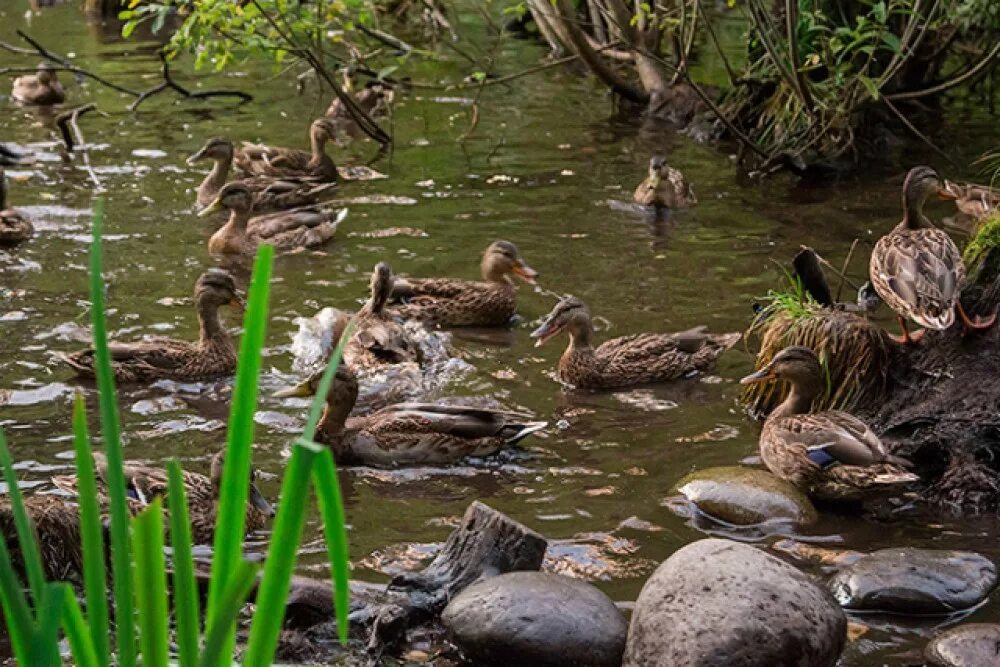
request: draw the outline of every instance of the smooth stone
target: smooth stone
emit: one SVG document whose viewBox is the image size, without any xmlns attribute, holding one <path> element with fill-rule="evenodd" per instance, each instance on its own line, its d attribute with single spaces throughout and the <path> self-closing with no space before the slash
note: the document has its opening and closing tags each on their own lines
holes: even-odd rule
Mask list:
<svg viewBox="0 0 1000 667">
<path fill-rule="evenodd" d="M 742 526 L 759 524 L 773 520 L 785 520 L 802 525 L 814 522 L 818 517 L 817 512 L 809 498 L 794 486 L 765 470 L 740 466 L 725 466 L 704 469 L 688 475 L 677 483 L 674 489 L 706 514 L 731 524 Z"/>
<path fill-rule="evenodd" d="M 449 602 L 442 615 L 442 622 L 467 657 L 479 664 L 500 665 L 530 665 L 540 667 L 616 667 L 620 664 L 628 625 L 614 602 L 598 589 L 584 581 L 550 573 L 522 571 L 492 577 L 471 585 Z"/>
<path fill-rule="evenodd" d="M 623 667 L 833 667 L 846 641 L 847 619 L 831 595 L 805 574 L 781 560 L 745 543 L 719 539 L 703 539 L 681 548 L 661 564 L 645 584 L 636 603 L 626 646 Z"/>
<path fill-rule="evenodd" d="M 925 648 L 925 657 L 928 662 L 936 667 L 982 667 L 988 665 L 1000 665 L 1000 624 L 978 623 L 958 626 L 936 636 Z"/>
<path fill-rule="evenodd" d="M 881 549 L 862 558 L 838 572 L 829 582 L 829 589 L 840 604 L 849 610 L 870 611 L 904 614 L 947 614 L 974 607 L 987 597 L 998 581 L 995 564 L 986 557 L 970 552 L 909 548 Z"/>
</svg>

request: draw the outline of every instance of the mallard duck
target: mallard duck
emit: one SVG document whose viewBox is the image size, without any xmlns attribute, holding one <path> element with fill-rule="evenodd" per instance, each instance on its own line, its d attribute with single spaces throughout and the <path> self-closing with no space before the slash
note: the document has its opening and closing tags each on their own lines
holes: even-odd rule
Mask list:
<svg viewBox="0 0 1000 667">
<path fill-rule="evenodd" d="M 34 495 L 23 498 L 26 512 L 34 528 L 46 579 L 50 581 L 82 581 L 83 560 L 78 508 L 53 495 Z M 23 581 L 27 581 L 24 560 L 17 535 L 13 509 L 6 497 L 0 504 L 0 533 L 5 541 L 15 570 Z"/>
<path fill-rule="evenodd" d="M 966 273 L 960 252 L 947 233 L 934 227 L 922 211 L 926 200 L 934 193 L 941 198 L 955 200 L 955 195 L 944 188 L 936 171 L 930 167 L 919 166 L 910 170 L 903 185 L 904 218 L 892 231 L 877 242 L 870 258 L 870 278 L 878 294 L 897 314 L 904 335 L 892 339 L 904 345 L 916 341 L 924 334 L 923 330 L 911 334 L 907 328 L 906 317 L 926 327 L 939 330 L 948 329 L 954 323 L 956 311 L 967 331 L 989 328 L 995 322 L 996 316 L 970 318 L 961 306 L 960 297 Z"/>
<path fill-rule="evenodd" d="M 432 321 L 442 326 L 507 326 L 516 311 L 516 288 L 510 276 L 514 275 L 529 284 L 534 284 L 538 274 L 524 262 L 516 246 L 508 241 L 495 241 L 486 249 L 481 262 L 482 281 L 471 281 L 443 278 L 395 278 L 392 297 L 404 301 L 394 310 L 403 317 Z"/>
<path fill-rule="evenodd" d="M 874 491 L 892 489 L 920 478 L 907 470 L 911 465 L 903 459 L 889 455 L 878 437 L 859 419 L 843 411 L 808 412 L 813 400 L 822 392 L 824 385 L 822 369 L 815 353 L 809 348 L 794 346 L 780 351 L 767 366 L 741 380 L 741 384 L 781 380 L 790 383 L 790 391 L 787 397 L 766 419 L 759 440 L 760 453 L 764 463 L 772 473 L 790 482 L 812 496 L 829 500 L 856 500 Z"/>
<path fill-rule="evenodd" d="M 658 155 L 651 157 L 649 165 L 648 176 L 636 189 L 633 195 L 634 202 L 643 206 L 650 206 L 660 209 L 673 209 L 690 207 L 697 204 L 697 200 L 691 188 L 683 174 L 678 170 L 668 165 L 664 157 Z"/>
<path fill-rule="evenodd" d="M 374 268 L 370 283 L 370 298 L 353 318 L 354 332 L 344 349 L 344 362 L 353 368 L 366 368 L 390 364 L 420 361 L 420 350 L 418 344 L 413 340 L 404 327 L 385 311 L 385 306 L 390 297 L 393 286 L 393 275 L 388 263 L 381 262 Z"/>
<path fill-rule="evenodd" d="M 244 143 L 234 156 L 234 165 L 247 176 L 266 176 L 284 178 L 312 178 L 322 182 L 337 182 L 338 172 L 333 160 L 325 153 L 325 142 L 334 140 L 336 130 L 334 124 L 326 118 L 314 120 L 310 127 L 311 151 Z"/>
<path fill-rule="evenodd" d="M 259 244 L 269 244 L 280 250 L 293 250 L 320 246 L 332 239 L 348 210 L 323 206 L 310 206 L 253 217 L 253 192 L 237 180 L 223 187 L 214 201 L 199 212 L 200 217 L 208 216 L 227 208 L 231 213 L 226 224 L 214 233 L 208 243 L 208 251 L 214 255 L 254 255 Z"/>
<path fill-rule="evenodd" d="M 253 210 L 258 214 L 270 211 L 285 210 L 315 204 L 336 189 L 337 183 L 318 183 L 307 180 L 285 179 L 263 176 L 240 179 L 239 183 L 247 187 L 253 195 Z M 209 206 L 217 197 L 220 191 L 227 181 L 234 160 L 234 146 L 229 139 L 222 137 L 211 138 L 198 152 L 187 159 L 187 164 L 192 165 L 204 159 L 213 160 L 213 167 L 196 190 L 196 202 L 201 207 Z"/>
<path fill-rule="evenodd" d="M 945 181 L 945 189 L 954 195 L 955 205 L 959 211 L 971 217 L 977 221 L 981 220 L 1000 208 L 1000 190 L 989 186 L 970 184 L 961 184 Z"/>
<path fill-rule="evenodd" d="M 14 79 L 11 96 L 14 100 L 23 104 L 44 106 L 59 104 L 65 101 L 66 97 L 65 92 L 58 78 L 55 70 L 47 63 L 41 63 L 38 67 L 36 73 L 22 76 Z"/>
<path fill-rule="evenodd" d="M 182 474 L 190 517 L 193 544 L 207 544 L 213 542 L 225 454 L 221 450 L 212 457 L 209 476 L 187 471 Z M 127 498 L 130 512 L 135 514 L 145 509 L 154 498 L 160 497 L 164 499 L 164 514 L 168 508 L 166 501 L 168 486 L 168 475 L 166 469 L 126 460 L 123 464 Z M 251 468 L 246 523 L 246 533 L 258 531 L 275 512 L 256 485 L 256 471 Z M 95 475 L 97 479 L 99 501 L 102 507 L 107 507 L 107 460 L 102 453 L 94 452 Z M 73 495 L 77 493 L 77 477 L 73 475 L 53 477 L 52 482 L 58 488 Z"/>
<path fill-rule="evenodd" d="M 329 445 L 338 463 L 386 466 L 444 463 L 451 463 L 468 456 L 484 456 L 494 453 L 507 444 L 514 444 L 529 435 L 546 427 L 546 422 L 525 421 L 522 414 L 468 406 L 415 403 L 399 403 L 362 417 L 349 417 L 358 396 L 358 383 L 355 375 L 344 363 L 338 368 L 327 397 L 327 403 L 315 437 L 318 442 Z M 296 387 L 278 392 L 278 396 L 311 396 L 317 391 L 322 371 L 318 371 Z"/>
<path fill-rule="evenodd" d="M 0 246 L 12 246 L 24 242 L 34 234 L 34 228 L 30 221 L 17 211 L 7 207 L 7 191 L 6 176 L 2 168 L 0 168 Z"/>
<path fill-rule="evenodd" d="M 385 115 L 394 97 L 394 92 L 391 87 L 380 81 L 369 81 L 360 92 L 355 93 L 349 73 L 344 73 L 343 90 L 348 94 L 352 95 L 357 106 L 372 118 Z M 325 114 L 326 118 L 342 124 L 354 123 L 354 119 L 339 97 L 334 97 Z"/>
<path fill-rule="evenodd" d="M 201 334 L 197 343 L 161 337 L 151 337 L 141 341 L 124 343 L 113 341 L 109 343 L 112 366 L 116 379 L 120 382 L 142 382 L 162 379 L 189 380 L 232 374 L 236 368 L 237 356 L 231 339 L 220 320 L 218 310 L 222 305 L 232 305 L 242 309 L 243 300 L 230 273 L 217 269 L 211 269 L 200 276 L 196 282 L 194 294 Z M 90 348 L 61 356 L 62 360 L 83 377 L 94 377 L 94 349 Z"/>
<path fill-rule="evenodd" d="M 639 334 L 621 337 L 607 341 L 596 348 L 592 347 L 593 328 L 589 308 L 579 299 L 571 296 L 561 300 L 531 336 L 536 339 L 537 348 L 564 331 L 569 334 L 569 345 L 559 361 L 558 372 L 560 380 L 578 388 L 595 389 L 612 389 L 647 383 L 675 380 L 711 368 L 721 354 L 738 342 L 742 336 L 738 333 L 720 334 L 706 334 L 703 327 L 670 334 Z"/>
</svg>

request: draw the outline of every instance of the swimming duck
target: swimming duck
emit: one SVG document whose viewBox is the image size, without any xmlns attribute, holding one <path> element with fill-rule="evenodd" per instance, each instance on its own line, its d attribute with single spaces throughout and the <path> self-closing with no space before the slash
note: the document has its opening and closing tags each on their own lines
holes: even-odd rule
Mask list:
<svg viewBox="0 0 1000 667">
<path fill-rule="evenodd" d="M 254 255 L 259 244 L 271 244 L 278 250 L 293 250 L 320 246 L 331 239 L 347 213 L 347 209 L 336 209 L 321 205 L 304 207 L 253 217 L 253 192 L 238 181 L 226 185 L 221 189 L 216 199 L 198 213 L 199 217 L 206 217 L 226 208 L 231 212 L 228 222 L 213 234 L 208 243 L 208 251 L 214 255 Z"/>
<path fill-rule="evenodd" d="M 897 314 L 904 335 L 892 339 L 903 344 L 915 342 L 923 336 L 923 329 L 912 334 L 907 329 L 906 317 L 926 327 L 944 331 L 953 324 L 957 312 L 966 330 L 988 329 L 995 322 L 996 316 L 970 318 L 961 306 L 960 297 L 966 273 L 960 252 L 947 233 L 934 227 L 922 211 L 926 200 L 934 193 L 941 198 L 954 200 L 956 195 L 944 188 L 936 171 L 929 166 L 918 166 L 910 170 L 903 185 L 904 218 L 892 231 L 877 242 L 870 258 L 870 275 L 872 283 L 879 295 Z"/>
<path fill-rule="evenodd" d="M 195 284 L 194 296 L 199 320 L 200 336 L 197 342 L 184 341 L 163 337 L 152 337 L 134 343 L 109 342 L 112 367 L 118 382 L 142 382 L 162 379 L 189 380 L 232 374 L 236 368 L 237 356 L 231 339 L 219 318 L 218 309 L 225 304 L 243 308 L 243 300 L 230 273 L 217 269 L 211 269 L 200 276 Z M 90 348 L 61 356 L 61 359 L 83 377 L 94 377 L 94 349 Z"/>
<path fill-rule="evenodd" d="M 209 476 L 184 470 L 183 478 L 192 531 L 193 544 L 207 544 L 213 542 L 225 454 L 224 450 L 213 455 Z M 167 510 L 166 499 L 168 487 L 168 475 L 166 469 L 126 460 L 123 464 L 129 510 L 134 515 L 146 508 L 154 498 L 160 497 L 164 499 L 164 514 Z M 256 471 L 251 468 L 246 523 L 246 532 L 251 533 L 263 527 L 268 519 L 274 515 L 273 509 L 256 485 Z M 98 487 L 99 504 L 106 508 L 108 504 L 107 489 L 107 461 L 103 453 L 95 452 L 93 456 Z M 73 475 L 53 477 L 52 482 L 58 488 L 73 495 L 77 493 L 77 477 Z"/>
<path fill-rule="evenodd" d="M 65 92 L 55 71 L 49 63 L 40 63 L 35 74 L 20 76 L 14 80 L 11 95 L 14 100 L 23 104 L 44 106 L 59 104 L 65 101 L 66 97 Z"/>
<path fill-rule="evenodd" d="M 345 70 L 343 76 L 343 90 L 348 94 L 352 95 L 356 104 L 372 119 L 386 114 L 394 96 L 394 91 L 391 87 L 380 81 L 369 81 L 360 92 L 354 93 L 354 85 L 349 73 Z M 340 98 L 335 96 L 325 113 L 325 117 L 341 124 L 353 124 L 354 120 Z"/>
<path fill-rule="evenodd" d="M 643 206 L 651 206 L 657 209 L 671 209 L 692 207 L 698 203 L 691 187 L 682 173 L 678 170 L 668 165 L 664 157 L 658 155 L 651 157 L 649 165 L 648 176 L 636 189 L 633 195 L 634 202 Z"/>
<path fill-rule="evenodd" d="M 23 498 L 26 512 L 34 528 L 45 574 L 48 581 L 83 581 L 83 557 L 78 508 L 55 496 L 39 494 Z M 24 560 L 17 535 L 13 509 L 8 499 L 4 498 L 0 505 L 0 533 L 5 541 L 15 570 L 23 581 L 27 581 Z"/>
<path fill-rule="evenodd" d="M 445 278 L 395 278 L 392 296 L 404 302 L 393 310 L 403 317 L 433 321 L 442 326 L 475 326 L 488 327 L 508 325 L 516 310 L 516 288 L 510 276 L 514 275 L 529 284 L 534 284 L 538 273 L 527 265 L 514 244 L 503 240 L 492 243 L 486 250 L 481 261 L 482 281 L 469 281 Z"/>
<path fill-rule="evenodd" d="M 282 210 L 315 204 L 338 187 L 335 183 L 319 183 L 306 180 L 286 179 L 264 176 L 242 178 L 238 182 L 248 188 L 253 196 L 253 210 L 257 213 Z M 187 160 L 187 164 L 192 165 L 202 160 L 211 159 L 214 166 L 196 190 L 197 204 L 201 207 L 209 206 L 217 197 L 220 191 L 227 181 L 234 160 L 234 145 L 228 138 L 216 137 L 208 140 L 204 146 Z"/>
<path fill-rule="evenodd" d="M 324 117 L 312 122 L 309 133 L 311 145 L 311 151 L 244 143 L 234 156 L 235 167 L 247 176 L 266 176 L 284 178 L 312 178 L 320 182 L 337 182 L 338 172 L 333 160 L 325 153 L 325 142 L 334 140 L 336 129 L 333 123 Z"/>
<path fill-rule="evenodd" d="M 344 362 L 353 368 L 367 368 L 381 365 L 420 361 L 420 350 L 418 344 L 413 340 L 404 327 L 385 311 L 385 306 L 390 297 L 393 286 L 393 275 L 388 263 L 381 262 L 374 268 L 370 283 L 370 298 L 353 318 L 354 332 L 344 349 Z"/>
<path fill-rule="evenodd" d="M 978 221 L 981 220 L 1000 208 L 1000 190 L 994 187 L 972 184 L 961 184 L 945 181 L 945 189 L 955 196 L 956 209 Z"/>
<path fill-rule="evenodd" d="M 843 410 L 808 413 L 813 400 L 822 392 L 824 385 L 822 369 L 814 351 L 806 347 L 792 346 L 780 351 L 767 366 L 741 380 L 741 384 L 785 380 L 792 386 L 788 396 L 766 419 L 759 440 L 760 453 L 764 463 L 772 473 L 790 482 L 812 496 L 828 500 L 857 500 L 875 491 L 890 490 L 920 479 L 908 470 L 910 463 L 900 458 L 889 455 L 880 440 L 865 423 Z"/>
<path fill-rule="evenodd" d="M 6 176 L 2 168 L 0 168 L 0 246 L 14 246 L 27 240 L 34 234 L 34 228 L 30 221 L 17 211 L 7 207 L 7 191 Z"/>
<path fill-rule="evenodd" d="M 570 296 L 561 300 L 531 336 L 536 339 L 537 348 L 564 331 L 569 334 L 569 345 L 559 361 L 558 372 L 560 380 L 578 388 L 595 389 L 612 389 L 647 383 L 675 380 L 712 367 L 720 355 L 738 342 L 742 336 L 738 333 L 710 334 L 704 332 L 704 327 L 668 334 L 639 334 L 615 338 L 600 345 L 596 349 L 592 347 L 593 327 L 589 309 L 580 299 Z"/>
<path fill-rule="evenodd" d="M 525 421 L 522 414 L 468 406 L 415 403 L 399 403 L 362 417 L 349 417 L 358 396 L 358 384 L 355 374 L 342 363 L 338 368 L 327 397 L 327 403 L 315 437 L 317 442 L 329 445 L 337 463 L 382 466 L 452 463 L 468 456 L 484 456 L 494 453 L 507 444 L 513 444 L 546 427 L 546 422 Z M 278 392 L 278 396 L 311 396 L 317 391 L 322 371 L 318 371 L 296 387 Z"/>
</svg>

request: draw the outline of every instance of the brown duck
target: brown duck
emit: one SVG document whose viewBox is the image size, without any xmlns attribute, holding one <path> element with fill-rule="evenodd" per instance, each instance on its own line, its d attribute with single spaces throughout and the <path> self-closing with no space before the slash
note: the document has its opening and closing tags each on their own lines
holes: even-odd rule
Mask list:
<svg viewBox="0 0 1000 667">
<path fill-rule="evenodd" d="M 83 582 L 83 557 L 78 508 L 53 495 L 35 495 L 24 498 L 25 510 L 33 526 L 46 578 L 50 581 L 64 581 Z M 0 504 L 0 533 L 5 541 L 15 570 L 23 581 L 27 581 L 24 560 L 17 534 L 13 507 L 6 498 Z"/>
<path fill-rule="evenodd" d="M 421 358 L 419 346 L 412 338 L 403 325 L 398 322 L 385 309 L 393 288 L 393 275 L 388 263 L 381 262 L 374 268 L 370 283 L 370 298 L 353 318 L 354 332 L 344 349 L 344 362 L 352 368 L 367 368 L 390 364 L 413 362 L 419 363 Z"/>
<path fill-rule="evenodd" d="M 304 207 L 253 217 L 253 192 L 238 181 L 225 185 L 215 200 L 199 212 L 199 217 L 206 217 L 224 209 L 230 210 L 230 216 L 226 224 L 214 233 L 208 243 L 208 251 L 214 255 L 253 255 L 260 244 L 270 244 L 278 250 L 287 251 L 320 246 L 331 240 L 347 213 L 347 209 L 337 209 L 322 205 Z"/>
<path fill-rule="evenodd" d="M 643 206 L 649 206 L 659 209 L 673 209 L 690 207 L 697 204 L 697 200 L 689 183 L 680 171 L 668 165 L 664 157 L 657 155 L 650 159 L 648 174 L 646 178 L 636 189 L 633 195 L 634 202 Z"/>
<path fill-rule="evenodd" d="M 17 211 L 7 207 L 7 187 L 6 176 L 2 168 L 0 168 L 0 247 L 17 245 L 29 239 L 34 234 L 34 228 L 30 221 Z"/>
<path fill-rule="evenodd" d="M 58 78 L 55 70 L 47 63 L 41 63 L 38 67 L 36 73 L 22 76 L 14 79 L 11 96 L 14 100 L 23 104 L 44 106 L 60 104 L 66 100 L 65 92 Z"/>
<path fill-rule="evenodd" d="M 194 295 L 199 321 L 200 335 L 197 343 L 162 337 L 153 337 L 135 342 L 109 342 L 112 367 L 118 382 L 145 382 L 163 379 L 190 380 L 232 374 L 236 368 L 237 356 L 232 341 L 219 317 L 219 308 L 225 305 L 232 305 L 242 309 L 243 301 L 231 274 L 218 269 L 212 269 L 200 276 L 195 285 Z M 90 348 L 62 356 L 60 358 L 81 376 L 94 377 L 94 350 Z"/>
<path fill-rule="evenodd" d="M 907 470 L 911 464 L 903 459 L 889 455 L 880 440 L 865 423 L 848 413 L 839 410 L 809 413 L 812 402 L 823 391 L 824 383 L 822 369 L 815 353 L 809 348 L 795 346 L 784 349 L 765 367 L 741 380 L 742 384 L 773 381 L 786 381 L 791 385 L 788 397 L 767 417 L 760 436 L 759 445 L 762 460 L 772 473 L 790 482 L 812 496 L 828 500 L 857 500 L 874 492 L 896 489 L 920 478 Z"/>
<path fill-rule="evenodd" d="M 349 417 L 358 396 L 358 386 L 355 374 L 343 363 L 337 370 L 327 398 L 327 404 L 315 437 L 317 441 L 330 446 L 338 463 L 383 466 L 411 465 L 454 462 L 468 456 L 484 456 L 494 453 L 506 445 L 515 443 L 546 426 L 545 422 L 525 421 L 522 414 L 467 406 L 417 403 L 399 403 L 362 417 Z M 318 372 L 296 387 L 279 392 L 278 396 L 310 396 L 317 391 L 322 372 Z"/>
<path fill-rule="evenodd" d="M 312 122 L 309 132 L 311 151 L 244 143 L 234 156 L 234 164 L 245 176 L 265 176 L 283 178 L 311 178 L 321 182 L 337 182 L 338 172 L 333 160 L 324 152 L 326 143 L 335 139 L 335 125 L 325 117 Z"/>
<path fill-rule="evenodd" d="M 560 380 L 578 388 L 593 389 L 612 389 L 648 383 L 674 380 L 712 368 L 720 355 L 738 342 L 742 336 L 738 333 L 720 334 L 706 334 L 703 327 L 670 334 L 639 334 L 621 337 L 607 341 L 596 348 L 592 347 L 593 329 L 589 308 L 576 297 L 567 297 L 560 301 L 542 323 L 530 336 L 536 339 L 536 347 L 542 345 L 564 331 L 569 335 L 569 344 L 559 361 L 558 372 Z"/>
<path fill-rule="evenodd" d="M 925 327 L 940 330 L 948 329 L 954 323 L 956 311 L 967 331 L 990 328 L 997 316 L 969 318 L 960 302 L 961 291 L 965 283 L 966 271 L 960 252 L 946 232 L 935 227 L 923 213 L 923 206 L 931 195 L 937 194 L 940 198 L 954 200 L 956 195 L 944 188 L 936 171 L 930 167 L 919 166 L 910 170 L 903 185 L 904 218 L 892 231 L 877 242 L 870 258 L 870 277 L 876 292 L 897 314 L 904 335 L 893 339 L 904 344 L 915 342 L 923 336 L 923 330 L 910 334 L 905 319 L 910 319 Z"/>
<path fill-rule="evenodd" d="M 533 285 L 538 274 L 524 262 L 515 244 L 505 241 L 496 241 L 487 248 L 481 262 L 482 281 L 471 281 L 443 278 L 395 278 L 392 296 L 404 302 L 394 310 L 403 317 L 431 321 L 443 326 L 479 326 L 484 327 L 507 326 L 516 312 L 516 289 L 511 275 Z"/>
</svg>

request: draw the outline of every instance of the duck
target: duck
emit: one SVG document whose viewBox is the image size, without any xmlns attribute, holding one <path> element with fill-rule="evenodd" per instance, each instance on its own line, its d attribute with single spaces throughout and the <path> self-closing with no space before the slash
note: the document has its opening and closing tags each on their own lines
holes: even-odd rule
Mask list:
<svg viewBox="0 0 1000 667">
<path fill-rule="evenodd" d="M 183 480 L 194 544 L 210 544 L 214 539 L 215 528 L 225 455 L 224 449 L 213 455 L 208 476 L 184 470 Z M 126 497 L 130 513 L 134 515 L 142 511 L 157 497 L 166 499 L 168 487 L 168 475 L 166 469 L 132 461 L 124 461 L 122 465 L 126 484 Z M 257 472 L 251 467 L 245 529 L 248 534 L 263 528 L 269 518 L 274 517 L 274 510 L 256 485 Z M 99 503 L 104 509 L 108 507 L 107 470 L 107 458 L 101 453 L 96 451 L 93 455 Z M 51 481 L 61 491 L 76 496 L 78 491 L 78 481 L 75 475 L 53 477 Z M 164 499 L 164 513 L 169 509 Z"/>
<path fill-rule="evenodd" d="M 63 103 L 67 97 L 54 68 L 49 63 L 40 63 L 35 74 L 29 74 L 14 79 L 11 96 L 15 101 L 28 105 L 49 106 Z"/>
<path fill-rule="evenodd" d="M 980 221 L 990 215 L 1000 207 L 1000 190 L 990 186 L 971 184 L 961 184 L 945 180 L 945 189 L 954 196 L 954 202 L 957 209 L 975 220 Z"/>
<path fill-rule="evenodd" d="M 343 71 L 343 80 L 342 87 L 344 92 L 352 96 L 356 105 L 372 119 L 386 114 L 394 96 L 393 88 L 380 81 L 369 81 L 360 92 L 354 93 L 354 84 L 346 67 Z M 341 124 L 354 124 L 354 119 L 340 98 L 335 96 L 325 113 L 325 117 Z"/>
<path fill-rule="evenodd" d="M 917 342 L 923 337 L 925 329 L 910 333 L 907 326 L 907 318 L 929 329 L 944 330 L 953 325 L 957 313 L 966 331 L 989 329 L 995 322 L 996 316 L 970 318 L 963 308 L 959 298 L 967 275 L 959 249 L 946 232 L 935 227 L 923 212 L 923 206 L 934 193 L 943 200 L 955 200 L 957 195 L 943 187 L 941 178 L 931 166 L 916 166 L 908 172 L 903 187 L 903 219 L 891 232 L 878 240 L 871 254 L 869 268 L 871 281 L 878 295 L 895 311 L 902 330 L 902 336 L 890 336 L 895 342 L 906 345 Z"/>
<path fill-rule="evenodd" d="M 861 420 L 847 412 L 833 410 L 810 413 L 811 403 L 824 389 L 824 376 L 818 357 L 812 349 L 793 345 L 782 350 L 766 366 L 742 379 L 741 384 L 778 381 L 789 382 L 790 388 L 788 396 L 766 419 L 759 440 L 760 455 L 766 467 L 774 474 L 791 483 L 814 498 L 832 501 L 857 501 L 872 493 L 896 490 L 920 478 L 909 470 L 913 465 L 904 459 L 890 455 L 877 435 Z"/>
<path fill-rule="evenodd" d="M 516 312 L 516 288 L 511 276 L 515 276 L 528 284 L 536 284 L 537 272 L 525 263 L 517 247 L 509 241 L 499 240 L 492 243 L 484 252 L 481 263 L 482 281 L 470 281 L 446 278 L 395 278 L 391 297 L 403 303 L 393 309 L 401 317 L 433 322 L 444 327 L 499 327 L 508 325 Z"/>
<path fill-rule="evenodd" d="M 23 498 L 24 508 L 34 529 L 45 576 L 48 581 L 62 581 L 83 582 L 83 555 L 78 508 L 52 494 L 37 494 Z M 27 581 L 24 559 L 16 529 L 15 516 L 10 499 L 4 498 L 0 503 L 0 532 L 10 553 L 11 562 L 22 581 Z"/>
<path fill-rule="evenodd" d="M 548 422 L 528 421 L 522 413 L 459 405 L 441 405 L 426 403 L 398 403 L 364 416 L 349 417 L 358 396 L 357 375 L 345 364 L 339 364 L 326 398 L 326 405 L 315 435 L 315 440 L 330 447 L 336 461 L 346 465 L 363 465 L 379 467 L 452 463 L 470 456 L 486 456 L 496 452 L 506 445 L 516 444 L 531 434 L 546 428 Z M 277 392 L 278 397 L 311 396 L 318 392 L 322 371 L 317 371 L 297 386 Z"/>
<path fill-rule="evenodd" d="M 697 199 L 688 181 L 680 171 L 668 165 L 665 158 L 659 154 L 650 158 L 647 178 L 636 188 L 632 199 L 641 206 L 653 207 L 658 210 L 663 209 L 675 209 L 692 207 L 697 204 Z"/>
<path fill-rule="evenodd" d="M 200 334 L 197 342 L 160 337 L 153 337 L 135 342 L 109 342 L 112 370 L 117 381 L 127 383 L 147 382 L 165 379 L 185 381 L 229 375 L 236 370 L 237 356 L 233 343 L 219 316 L 219 308 L 227 304 L 243 310 L 244 302 L 231 274 L 219 269 L 210 269 L 201 275 L 196 282 L 194 296 L 198 317 Z M 94 378 L 95 356 L 93 347 L 60 356 L 61 360 L 72 368 L 81 377 Z"/>
<path fill-rule="evenodd" d="M 741 339 L 741 333 L 707 334 L 703 326 L 681 332 L 665 334 L 644 333 L 615 338 L 605 342 L 595 349 L 592 345 L 593 329 L 591 314 L 584 302 L 571 295 L 559 301 L 543 322 L 530 336 L 536 340 L 535 346 L 540 347 L 564 331 L 569 335 L 569 343 L 558 364 L 558 376 L 561 381 L 580 389 L 614 389 L 649 383 L 675 380 L 712 368 L 719 357 Z"/>
<path fill-rule="evenodd" d="M 326 142 L 335 140 L 336 130 L 335 126 L 329 119 L 321 118 L 313 121 L 309 131 L 311 151 L 254 144 L 245 142 L 234 154 L 234 165 L 246 176 L 265 176 L 283 178 L 311 178 L 321 182 L 336 183 L 338 178 L 338 171 L 333 161 L 325 152 Z"/>
<path fill-rule="evenodd" d="M 337 183 L 321 183 L 299 179 L 285 179 L 267 176 L 258 176 L 241 179 L 237 181 L 250 190 L 253 196 L 253 210 L 258 213 L 278 211 L 316 204 L 337 188 Z M 213 162 L 213 167 L 196 190 L 196 202 L 199 207 L 207 207 L 217 198 L 221 189 L 226 185 L 234 159 L 234 144 L 226 137 L 213 137 L 207 141 L 203 147 L 187 159 L 187 164 L 192 165 L 207 159 Z"/>
<path fill-rule="evenodd" d="M 321 246 L 333 237 L 348 211 L 320 205 L 302 207 L 254 217 L 253 212 L 254 194 L 248 187 L 238 181 L 225 185 L 214 200 L 198 213 L 199 217 L 207 217 L 227 208 L 231 212 L 227 222 L 209 238 L 208 251 L 213 255 L 254 255 L 259 244 L 270 244 L 278 250 L 288 251 Z"/>
<path fill-rule="evenodd" d="M 29 239 L 35 233 L 32 223 L 18 211 L 7 207 L 7 182 L 4 170 L 0 167 L 0 247 L 8 247 L 17 245 Z"/>
<path fill-rule="evenodd" d="M 385 306 L 389 299 L 393 288 L 393 274 L 390 266 L 385 262 L 379 262 L 374 268 L 370 282 L 370 298 L 352 319 L 353 325 L 353 334 L 345 346 L 343 354 L 344 361 L 353 368 L 361 369 L 409 362 L 419 363 L 421 359 L 420 348 L 404 327 L 386 311 Z"/>
</svg>

